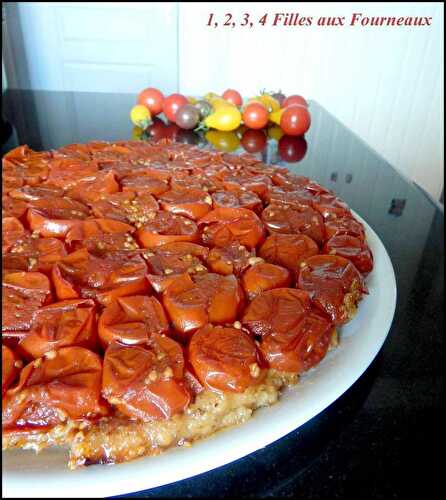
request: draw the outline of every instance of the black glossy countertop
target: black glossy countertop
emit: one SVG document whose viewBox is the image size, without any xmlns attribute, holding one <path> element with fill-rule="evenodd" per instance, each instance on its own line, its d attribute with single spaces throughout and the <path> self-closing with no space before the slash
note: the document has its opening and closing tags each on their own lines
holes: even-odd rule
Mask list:
<svg viewBox="0 0 446 500">
<path fill-rule="evenodd" d="M 320 414 L 295 431 L 269 446 L 230 464 L 199 476 L 133 495 L 143 497 L 296 497 L 307 499 L 332 498 L 405 498 L 410 493 L 433 499 L 442 484 L 445 437 L 445 364 L 444 301 L 444 217 L 442 208 L 411 183 L 319 105 L 311 101 L 312 125 L 304 140 L 277 142 L 271 139 L 263 151 L 258 153 L 265 161 L 280 162 L 294 172 L 309 176 L 333 190 L 370 224 L 382 240 L 391 258 L 396 273 L 398 293 L 396 313 L 389 335 L 377 358 L 355 384 L 340 398 Z M 13 129 L 2 127 L 2 152 L 24 142 L 34 149 L 48 149 L 70 143 L 94 140 L 132 139 L 132 126 L 127 115 L 136 98 L 132 95 L 15 91 L 3 95 L 3 118 L 13 124 Z M 203 137 L 169 128 L 169 133 L 181 141 L 203 143 Z M 226 148 L 236 147 L 239 141 L 234 135 L 216 138 Z M 286 163 L 282 159 L 299 157 L 301 161 Z M 255 149 L 255 142 L 241 141 Z"/>
</svg>

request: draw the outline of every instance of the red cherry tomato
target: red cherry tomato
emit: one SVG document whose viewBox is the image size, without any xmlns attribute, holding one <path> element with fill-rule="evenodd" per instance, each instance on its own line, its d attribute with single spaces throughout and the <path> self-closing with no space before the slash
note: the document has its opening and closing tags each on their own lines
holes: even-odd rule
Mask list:
<svg viewBox="0 0 446 500">
<path fill-rule="evenodd" d="M 152 140 L 156 142 L 157 141 L 165 137 L 166 135 L 166 126 L 164 122 L 160 119 L 158 118 L 153 118 L 153 123 L 146 130 L 146 132 Z"/>
<path fill-rule="evenodd" d="M 260 103 L 254 102 L 245 107 L 243 112 L 242 117 L 245 126 L 251 129 L 261 129 L 265 127 L 268 123 L 269 114 L 266 108 Z"/>
<path fill-rule="evenodd" d="M 296 137 L 285 135 L 280 138 L 278 145 L 279 154 L 282 160 L 288 162 L 296 162 L 300 161 L 304 158 L 307 151 L 307 143 L 304 137 Z"/>
<path fill-rule="evenodd" d="M 308 107 L 308 103 L 307 102 L 302 96 L 298 95 L 291 95 L 284 99 L 283 103 L 282 104 L 282 108 L 285 108 L 291 105 L 296 105 L 294 104 L 305 106 L 303 107 Z"/>
<path fill-rule="evenodd" d="M 260 152 L 264 150 L 267 143 L 266 134 L 261 130 L 257 130 L 249 129 L 244 132 L 241 141 L 243 147 L 247 152 L 252 153 Z"/>
<path fill-rule="evenodd" d="M 175 122 L 176 113 L 181 106 L 188 104 L 188 101 L 186 97 L 178 93 L 174 93 L 165 99 L 163 105 L 163 111 L 165 115 L 171 122 Z"/>
<path fill-rule="evenodd" d="M 280 122 L 280 126 L 285 134 L 293 136 L 301 136 L 305 134 L 308 130 L 311 124 L 311 118 L 308 109 L 300 105 L 289 105 L 284 111 L 281 117 Z"/>
<path fill-rule="evenodd" d="M 224 99 L 236 106 L 240 107 L 242 104 L 242 97 L 239 92 L 233 89 L 227 89 L 222 95 L 223 99 Z"/>
<path fill-rule="evenodd" d="M 164 95 L 158 89 L 154 88 L 147 88 L 140 93 L 138 97 L 138 104 L 146 106 L 149 110 L 152 116 L 155 116 L 163 111 Z"/>
</svg>

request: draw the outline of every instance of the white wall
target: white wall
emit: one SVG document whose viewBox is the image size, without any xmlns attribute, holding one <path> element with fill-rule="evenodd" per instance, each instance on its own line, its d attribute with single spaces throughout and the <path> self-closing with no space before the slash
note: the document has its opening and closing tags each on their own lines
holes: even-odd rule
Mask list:
<svg viewBox="0 0 446 500">
<path fill-rule="evenodd" d="M 229 87 L 237 88 L 245 95 L 253 95 L 263 89 L 282 89 L 285 94 L 298 93 L 319 102 L 395 166 L 417 182 L 438 200 L 444 183 L 443 60 L 444 7 L 442 3 L 308 3 L 266 3 L 208 3 L 180 4 L 179 63 L 179 91 L 189 94 L 199 94 L 211 91 L 220 92 Z M 432 26 L 412 28 L 406 27 L 309 27 L 263 26 L 256 24 L 252 28 L 234 27 L 206 27 L 210 12 L 214 12 L 214 18 L 224 22 L 226 12 L 232 13 L 234 19 L 241 20 L 245 12 L 249 12 L 251 20 L 259 19 L 266 12 L 271 19 L 276 12 L 298 12 L 304 16 L 348 16 L 357 11 L 369 16 L 433 16 Z"/>
</svg>

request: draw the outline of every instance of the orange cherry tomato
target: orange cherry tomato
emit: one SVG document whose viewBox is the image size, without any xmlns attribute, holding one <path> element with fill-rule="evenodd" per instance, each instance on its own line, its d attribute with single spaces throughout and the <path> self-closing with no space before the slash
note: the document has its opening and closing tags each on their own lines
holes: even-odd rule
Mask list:
<svg viewBox="0 0 446 500">
<path fill-rule="evenodd" d="M 163 293 L 163 303 L 176 330 L 183 334 L 187 334 L 209 323 L 225 324 L 234 322 L 243 304 L 243 290 L 234 275 L 227 276 L 211 273 L 193 275 L 185 274 L 173 281 Z"/>
<path fill-rule="evenodd" d="M 30 360 L 41 357 L 46 353 L 65 347 L 76 346 L 84 347 L 93 350 L 97 348 L 96 315 L 96 308 L 93 300 L 87 299 L 83 300 L 68 300 L 54 303 L 41 308 L 34 315 L 30 333 L 19 342 L 17 349 L 24 359 Z"/>
<path fill-rule="evenodd" d="M 243 111 L 242 118 L 245 126 L 251 129 L 260 129 L 264 128 L 268 124 L 269 116 L 268 111 L 265 106 L 257 102 L 253 102 L 247 105 Z"/>
<path fill-rule="evenodd" d="M 191 397 L 183 381 L 184 361 L 183 353 L 180 345 L 168 337 L 157 335 L 145 346 L 122 346 L 115 343 L 109 346 L 105 353 L 102 388 L 102 393 L 109 403 L 116 407 L 125 415 L 145 421 L 156 419 L 169 419 L 175 414 L 184 411 L 189 404 Z"/>
<path fill-rule="evenodd" d="M 164 97 L 162 92 L 155 88 L 145 88 L 138 96 L 137 103 L 145 106 L 149 109 L 151 116 L 155 116 L 163 111 Z"/>
<path fill-rule="evenodd" d="M 249 299 L 250 300 L 254 299 L 259 293 L 276 288 L 291 287 L 291 274 L 286 268 L 268 263 L 260 262 L 250 267 L 243 275 L 242 280 L 243 287 Z"/>
<path fill-rule="evenodd" d="M 50 357 L 39 358 L 30 363 L 23 368 L 17 385 L 7 391 L 3 400 L 2 423 L 4 431 L 18 429 L 49 428 L 66 421 L 68 417 L 72 419 L 93 418 L 107 414 L 107 409 L 100 397 L 102 369 L 102 361 L 98 355 L 82 347 L 65 347 L 58 350 Z"/>
<path fill-rule="evenodd" d="M 269 262 L 275 264 L 282 266 L 292 271 L 298 271 L 301 262 L 310 257 L 319 253 L 319 248 L 315 241 L 303 234 L 283 234 L 277 233 L 268 236 L 259 251 L 259 256 Z"/>
<path fill-rule="evenodd" d="M 300 289 L 307 291 L 311 296 L 316 306 L 328 315 L 336 325 L 343 325 L 353 318 L 357 310 L 357 304 L 367 290 L 362 276 L 355 266 L 345 258 L 333 255 L 316 255 L 306 259 L 298 274 L 297 285 Z"/>
<path fill-rule="evenodd" d="M 188 350 L 191 364 L 201 383 L 209 389 L 221 392 L 242 392 L 250 386 L 259 384 L 264 378 L 266 374 L 253 340 L 247 333 L 235 328 L 215 327 L 207 324 L 192 336 Z"/>
<path fill-rule="evenodd" d="M 131 296 L 127 297 L 120 297 L 115 301 L 108 305 L 103 311 L 99 319 L 98 324 L 99 337 L 103 347 L 106 347 L 115 341 L 128 345 L 141 344 L 147 342 L 151 335 L 158 334 L 167 333 L 169 328 L 167 317 L 162 306 L 155 297 L 141 296 Z"/>
<path fill-rule="evenodd" d="M 150 221 L 137 231 L 137 236 L 141 244 L 146 248 L 153 248 L 168 243 L 185 241 L 188 242 L 195 242 L 199 240 L 199 235 L 198 228 L 195 222 L 183 216 L 164 211 L 159 211 L 154 213 L 153 217 L 150 217 Z"/>
</svg>

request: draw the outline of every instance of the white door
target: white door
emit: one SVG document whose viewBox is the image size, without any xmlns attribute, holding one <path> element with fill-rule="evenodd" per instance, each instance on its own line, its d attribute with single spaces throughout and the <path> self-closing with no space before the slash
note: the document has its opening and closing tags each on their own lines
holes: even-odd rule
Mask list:
<svg viewBox="0 0 446 500">
<path fill-rule="evenodd" d="M 122 92 L 135 93 L 148 86 L 157 86 L 165 93 L 178 91 L 177 13 L 178 9 L 176 2 L 159 3 L 117 2 L 9 2 L 4 4 L 9 42 L 11 46 L 12 62 L 8 66 L 15 74 L 7 79 L 15 87 L 44 90 L 111 92 Z"/>
</svg>

